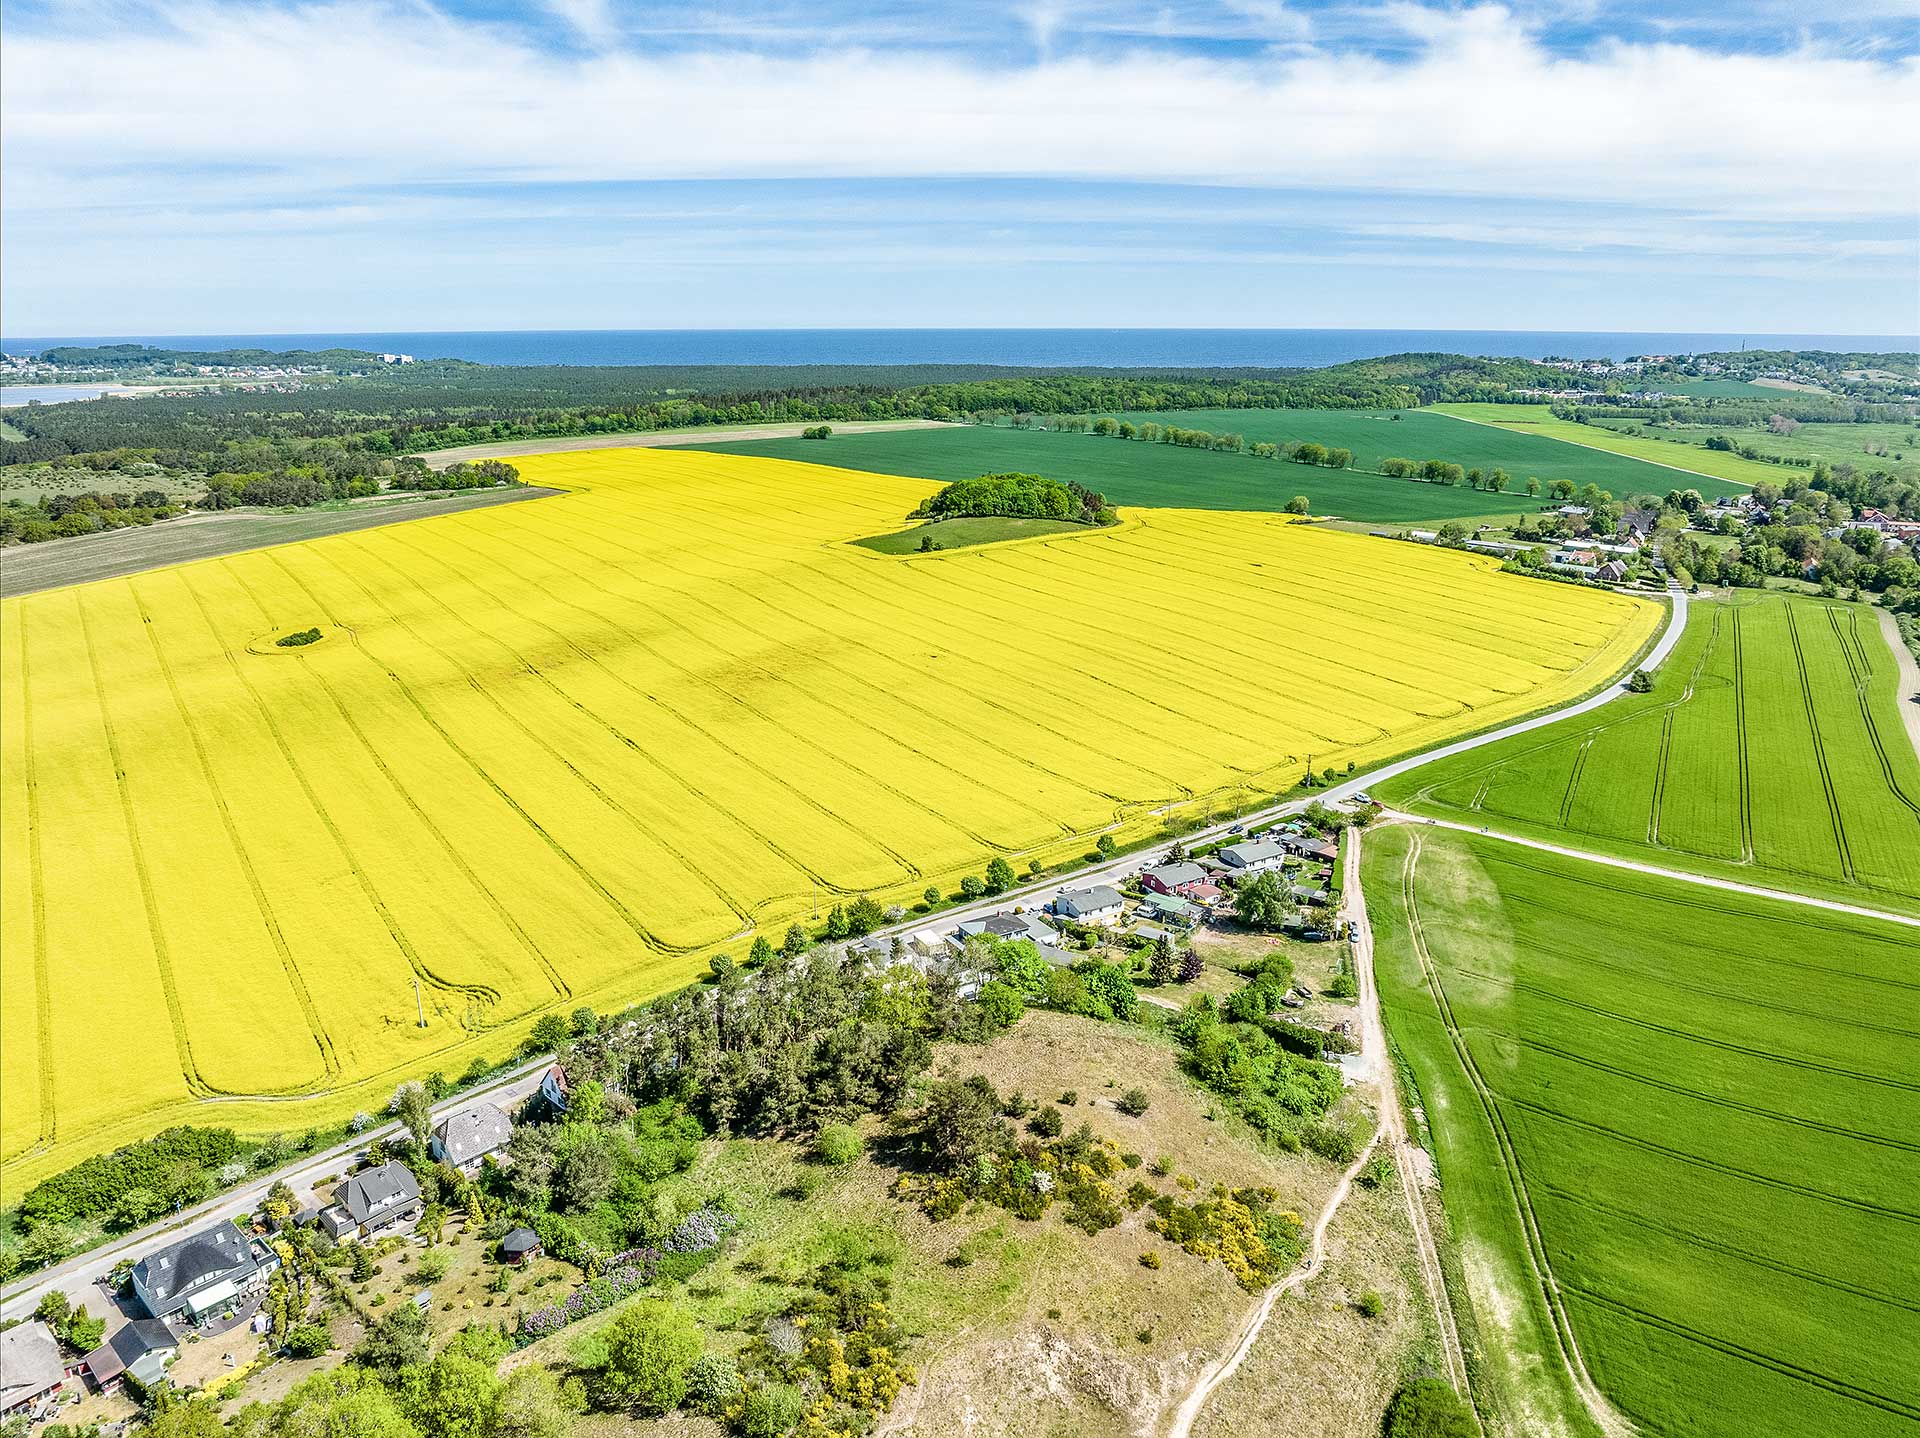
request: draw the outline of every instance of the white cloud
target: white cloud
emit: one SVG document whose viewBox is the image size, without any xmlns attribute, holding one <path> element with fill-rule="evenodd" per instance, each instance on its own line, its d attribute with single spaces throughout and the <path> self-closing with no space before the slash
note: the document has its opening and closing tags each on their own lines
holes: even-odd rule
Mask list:
<svg viewBox="0 0 1920 1438">
<path fill-rule="evenodd" d="M 128 204 L 194 189 L 236 195 L 370 183 L 822 176 L 1063 176 L 1587 200 L 1711 209 L 1731 216 L 1892 216 L 1912 214 L 1920 155 L 1917 66 L 1807 52 L 1770 56 L 1716 54 L 1680 45 L 1617 45 L 1577 59 L 1550 54 L 1505 10 L 1432 11 L 1397 3 L 1391 21 L 1423 42 L 1403 61 L 1326 50 L 1261 61 L 1219 62 L 1144 51 L 996 69 L 947 56 L 901 52 L 660 54 L 608 46 L 580 56 L 536 48 L 522 36 L 421 9 L 352 1 L 288 8 L 197 2 L 170 9 L 167 27 L 14 28 L 0 62 L 10 204 Z M 586 34 L 608 23 L 596 0 L 548 0 Z"/>
</svg>

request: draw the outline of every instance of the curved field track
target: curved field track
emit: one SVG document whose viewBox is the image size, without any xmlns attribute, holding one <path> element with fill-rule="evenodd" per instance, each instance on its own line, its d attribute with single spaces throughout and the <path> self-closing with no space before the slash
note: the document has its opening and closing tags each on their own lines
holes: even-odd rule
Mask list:
<svg viewBox="0 0 1920 1438">
<path fill-rule="evenodd" d="M 1565 702 L 1619 672 L 1655 627 L 1660 609 L 1627 597 L 1516 579 L 1481 558 L 1315 530 L 1272 515 L 1150 509 L 1116 527 L 926 556 L 882 556 L 848 541 L 897 528 L 929 483 L 783 462 L 634 448 L 521 459 L 524 477 L 567 493 L 29 595 L 3 608 L 6 880 L 37 902 L 5 904 L 0 1110 L 10 1193 L 56 1165 L 206 1111 L 233 1125 L 285 1128 L 366 1106 L 397 1080 L 507 1052 L 544 1009 L 621 1005 L 688 981 L 712 956 L 862 894 L 909 904 L 1004 855 L 1020 867 L 1076 860 L 1102 832 L 1124 841 L 1158 829 L 1171 809 L 1248 805 L 1292 786 L 1306 765 L 1365 765 Z M 122 1040 L 112 1073 L 90 1061 L 104 1031 Z M 282 649 L 273 638 L 312 627 L 320 641 Z"/>
<path fill-rule="evenodd" d="M 1470 1290 L 1485 1325 L 1506 1337 L 1476 1392 L 1509 1432 L 1581 1431 L 1586 1417 L 1611 1428 L 1610 1408 L 1641 1431 L 1732 1438 L 1768 1431 L 1804 1438 L 1895 1438 L 1920 1424 L 1920 1381 L 1910 1360 L 1920 1341 L 1920 1203 L 1912 1183 L 1920 1109 L 1920 937 L 1910 927 L 1640 875 L 1629 892 L 1596 865 L 1454 830 L 1397 824 L 1368 836 L 1366 867 L 1378 975 L 1394 1036 L 1411 1061 L 1435 1129 L 1450 1214 L 1472 1253 Z"/>
</svg>

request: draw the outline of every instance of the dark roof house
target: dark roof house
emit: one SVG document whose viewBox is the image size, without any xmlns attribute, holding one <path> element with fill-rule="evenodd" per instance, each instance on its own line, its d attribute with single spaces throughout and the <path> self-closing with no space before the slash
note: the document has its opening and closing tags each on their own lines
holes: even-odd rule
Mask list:
<svg viewBox="0 0 1920 1438">
<path fill-rule="evenodd" d="M 228 1302 L 280 1264 L 277 1257 L 226 1220 L 165 1247 L 134 1264 L 130 1274 L 136 1296 L 152 1318 L 164 1318 L 183 1310 L 196 1319 Z"/>
<path fill-rule="evenodd" d="M 149 1389 L 164 1373 L 167 1360 L 178 1351 L 178 1341 L 169 1327 L 159 1319 L 140 1319 L 127 1323 L 87 1356 L 84 1362 L 88 1375 L 96 1387 L 104 1389 L 130 1375 L 142 1389 Z"/>
<path fill-rule="evenodd" d="M 411 1171 L 400 1162 L 390 1162 L 348 1178 L 336 1192 L 336 1202 L 321 1214 L 323 1224 L 336 1239 L 352 1232 L 365 1238 L 418 1218 L 421 1206 L 418 1183 Z"/>
</svg>

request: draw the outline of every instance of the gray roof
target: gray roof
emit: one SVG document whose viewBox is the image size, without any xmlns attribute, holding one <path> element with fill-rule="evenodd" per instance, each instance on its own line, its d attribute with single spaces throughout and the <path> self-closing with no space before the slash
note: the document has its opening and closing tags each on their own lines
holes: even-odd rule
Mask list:
<svg viewBox="0 0 1920 1438">
<path fill-rule="evenodd" d="M 45 1324 L 35 1318 L 0 1333 L 0 1407 L 8 1408 L 26 1403 L 62 1382 L 65 1377 L 65 1368 L 58 1342 Z"/>
<path fill-rule="evenodd" d="M 1119 891 L 1108 885 L 1097 885 L 1086 889 L 1062 890 L 1056 900 L 1056 906 L 1064 907 L 1076 914 L 1081 914 L 1119 906 L 1122 901 Z"/>
<path fill-rule="evenodd" d="M 492 1102 L 481 1101 L 453 1113 L 436 1126 L 433 1133 L 439 1140 L 447 1162 L 459 1166 L 504 1147 L 512 1135 L 512 1124 L 504 1112 Z"/>
<path fill-rule="evenodd" d="M 156 1305 L 167 1306 L 179 1294 L 206 1278 L 253 1271 L 258 1265 L 252 1253 L 249 1239 L 230 1222 L 222 1221 L 212 1227 L 167 1245 L 134 1265 L 133 1278 Z"/>
<path fill-rule="evenodd" d="M 1269 862 L 1284 857 L 1285 851 L 1282 845 L 1269 839 L 1244 841 L 1224 847 L 1220 852 L 1223 858 L 1237 867 L 1245 867 L 1264 862 Z"/>
<path fill-rule="evenodd" d="M 357 1225 L 364 1225 L 412 1202 L 419 1197 L 418 1183 L 410 1170 L 400 1162 L 390 1162 L 377 1169 L 368 1170 L 345 1181 L 338 1190 L 337 1199 Z"/>
<path fill-rule="evenodd" d="M 510 1254 L 526 1254 L 541 1245 L 537 1235 L 531 1228 L 519 1227 L 508 1232 L 501 1241 L 503 1251 Z"/>
<path fill-rule="evenodd" d="M 1146 869 L 1145 873 L 1170 888 L 1183 884 L 1204 881 L 1207 873 L 1196 863 L 1181 861 Z"/>
<path fill-rule="evenodd" d="M 179 1342 L 165 1323 L 157 1319 L 141 1319 L 129 1322 L 109 1337 L 102 1345 L 87 1356 L 85 1364 L 95 1383 L 103 1385 L 110 1382 L 150 1352 L 176 1350 Z"/>
</svg>

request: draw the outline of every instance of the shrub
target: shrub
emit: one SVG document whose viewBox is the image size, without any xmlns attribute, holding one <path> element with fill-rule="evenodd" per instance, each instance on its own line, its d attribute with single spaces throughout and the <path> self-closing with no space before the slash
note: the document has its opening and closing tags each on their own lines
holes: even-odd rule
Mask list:
<svg viewBox="0 0 1920 1438">
<path fill-rule="evenodd" d="M 739 1396 L 741 1385 L 740 1375 L 733 1359 L 718 1355 L 705 1355 L 687 1369 L 686 1406 L 711 1418 L 720 1419 Z"/>
<path fill-rule="evenodd" d="M 1356 1176 L 1356 1181 L 1362 1187 L 1369 1190 L 1376 1190 L 1382 1187 L 1391 1179 L 1393 1172 L 1393 1162 L 1384 1154 L 1375 1154 Z"/>
<path fill-rule="evenodd" d="M 1358 1152 L 1358 1146 L 1352 1134 L 1345 1128 L 1333 1123 L 1321 1121 L 1307 1125 L 1301 1135 L 1304 1146 L 1314 1153 L 1336 1164 L 1350 1163 Z"/>
<path fill-rule="evenodd" d="M 676 1305 L 662 1299 L 640 1302 L 622 1312 L 606 1332 L 606 1359 L 599 1373 L 600 1396 L 611 1406 L 651 1415 L 667 1413 L 679 1405 L 688 1392 L 688 1371 L 702 1352 L 702 1334 L 692 1317 Z"/>
<path fill-rule="evenodd" d="M 816 1160 L 831 1166 L 841 1166 L 852 1162 L 863 1154 L 864 1146 L 859 1134 L 850 1126 L 843 1124 L 830 1124 L 823 1127 L 815 1138 L 813 1150 Z"/>
<path fill-rule="evenodd" d="M 324 1325 L 317 1323 L 303 1323 L 292 1326 L 285 1337 L 285 1348 L 288 1356 L 297 1359 L 311 1359 L 319 1357 L 331 1347 L 330 1333 Z"/>
<path fill-rule="evenodd" d="M 1077 1091 L 1069 1089 L 1062 1092 L 1058 1101 L 1062 1107 L 1076 1106 L 1078 1099 Z"/>
<path fill-rule="evenodd" d="M 1117 1102 L 1116 1106 L 1121 1113 L 1130 1116 L 1142 1116 L 1150 1107 L 1150 1100 L 1144 1091 L 1137 1087 L 1126 1091 Z"/>
<path fill-rule="evenodd" d="M 1363 1316 L 1371 1320 L 1380 1317 L 1384 1308 L 1382 1297 L 1378 1292 L 1370 1290 L 1361 1294 L 1355 1304 L 1357 1311 Z"/>
<path fill-rule="evenodd" d="M 1446 1382 L 1433 1378 L 1417 1378 L 1403 1385 L 1392 1398 L 1383 1417 L 1382 1438 L 1474 1438 L 1478 1430 L 1472 1412 Z"/>
<path fill-rule="evenodd" d="M 749 1389 L 742 1398 L 739 1413 L 732 1420 L 731 1431 L 740 1438 L 778 1438 L 798 1426 L 806 1412 L 806 1400 L 798 1389 L 786 1384 L 772 1383 Z"/>
<path fill-rule="evenodd" d="M 451 1266 L 451 1256 L 445 1249 L 435 1249 L 422 1254 L 414 1271 L 415 1281 L 424 1284 L 436 1282 L 445 1277 Z"/>
<path fill-rule="evenodd" d="M 1161 1258 L 1157 1252 L 1149 1251 L 1140 1254 L 1139 1261 L 1142 1266 L 1152 1270 L 1158 1270 L 1161 1266 Z"/>
<path fill-rule="evenodd" d="M 1048 1105 L 1035 1112 L 1029 1123 L 1029 1127 L 1036 1135 L 1046 1138 L 1058 1137 L 1062 1133 L 1064 1126 L 1063 1116 L 1057 1107 Z"/>
</svg>

